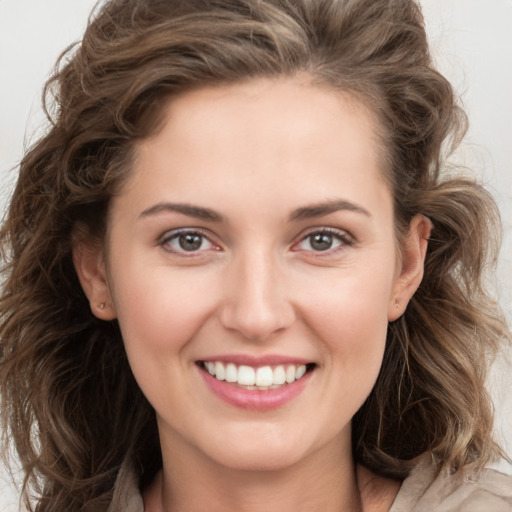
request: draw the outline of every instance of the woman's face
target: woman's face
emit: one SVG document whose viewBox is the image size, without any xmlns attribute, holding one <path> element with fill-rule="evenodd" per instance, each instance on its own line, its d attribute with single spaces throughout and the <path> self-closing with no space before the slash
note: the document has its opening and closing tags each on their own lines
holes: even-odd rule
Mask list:
<svg viewBox="0 0 512 512">
<path fill-rule="evenodd" d="M 394 234 L 392 196 L 381 175 L 374 117 L 351 97 L 294 79 L 262 80 L 193 91 L 172 100 L 166 107 L 163 129 L 137 146 L 133 174 L 111 206 L 104 266 L 97 267 L 111 294 L 105 309 L 95 311 L 102 318 L 117 316 L 132 369 L 140 387 L 156 411 L 163 452 L 206 460 L 232 468 L 260 469 L 283 468 L 314 454 L 350 449 L 350 422 L 374 385 L 382 362 L 388 321 L 399 317 L 417 284 L 410 279 L 419 237 L 412 236 L 411 250 L 402 258 Z"/>
</svg>

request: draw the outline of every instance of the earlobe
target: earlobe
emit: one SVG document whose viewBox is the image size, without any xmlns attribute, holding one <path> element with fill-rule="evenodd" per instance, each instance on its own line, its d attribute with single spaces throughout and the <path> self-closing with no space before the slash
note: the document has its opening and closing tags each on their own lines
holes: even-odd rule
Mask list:
<svg viewBox="0 0 512 512">
<path fill-rule="evenodd" d="M 92 313 L 97 317 L 103 320 L 111 320 L 116 318 L 116 312 L 113 304 L 103 256 L 103 252 L 101 248 L 91 244 L 82 243 L 76 244 L 73 248 L 73 263 L 83 290 L 89 301 Z"/>
<path fill-rule="evenodd" d="M 428 245 L 428 241 L 433 226 L 431 220 L 424 216 L 418 213 L 411 221 L 408 234 L 402 243 L 401 252 L 401 268 L 399 274 L 396 278 L 394 283 L 393 290 L 388 308 L 388 320 L 393 321 L 399 318 L 405 311 L 408 303 L 418 288 L 423 278 L 424 270 L 424 264 Z"/>
</svg>

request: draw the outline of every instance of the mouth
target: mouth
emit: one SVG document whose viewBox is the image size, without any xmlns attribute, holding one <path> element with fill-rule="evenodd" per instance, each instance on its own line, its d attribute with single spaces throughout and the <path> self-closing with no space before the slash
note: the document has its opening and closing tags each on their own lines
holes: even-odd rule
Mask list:
<svg viewBox="0 0 512 512">
<path fill-rule="evenodd" d="M 316 366 L 316 363 L 267 365 L 259 366 L 239 365 L 232 362 L 216 361 L 197 361 L 199 368 L 218 381 L 222 381 L 234 387 L 252 391 L 265 391 L 283 388 L 303 379 L 307 374 L 312 372 Z"/>
</svg>

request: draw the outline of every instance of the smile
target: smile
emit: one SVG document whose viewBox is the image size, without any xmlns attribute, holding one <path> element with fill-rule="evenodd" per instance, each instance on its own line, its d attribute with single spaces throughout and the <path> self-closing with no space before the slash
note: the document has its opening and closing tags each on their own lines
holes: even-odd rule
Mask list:
<svg viewBox="0 0 512 512">
<path fill-rule="evenodd" d="M 282 407 L 300 395 L 307 385 L 317 365 L 303 361 L 292 361 L 284 362 L 282 358 L 267 357 L 265 361 L 258 362 L 249 360 L 251 358 L 231 356 L 230 361 L 215 359 L 197 361 L 196 364 L 207 387 L 216 397 L 234 407 L 254 411 L 266 411 Z"/>
<path fill-rule="evenodd" d="M 281 387 L 292 383 L 304 377 L 308 370 L 311 370 L 314 364 L 292 364 L 272 366 L 268 365 L 258 367 L 254 367 L 246 365 L 237 365 L 233 363 L 225 363 L 221 361 L 203 361 L 199 364 L 212 376 L 218 380 L 233 384 L 245 389 L 265 391 L 271 389 L 277 389 Z"/>
</svg>

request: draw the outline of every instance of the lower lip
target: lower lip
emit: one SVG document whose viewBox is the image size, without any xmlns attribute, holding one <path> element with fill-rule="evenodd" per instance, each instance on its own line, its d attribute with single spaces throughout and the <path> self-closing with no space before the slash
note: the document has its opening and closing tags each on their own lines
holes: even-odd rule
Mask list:
<svg viewBox="0 0 512 512">
<path fill-rule="evenodd" d="M 250 390 L 238 387 L 225 381 L 218 380 L 202 369 L 199 370 L 208 387 L 218 398 L 231 405 L 239 408 L 257 411 L 264 411 L 278 408 L 286 404 L 295 398 L 302 392 L 310 378 L 312 372 L 308 372 L 301 378 L 290 384 L 286 384 L 276 389 L 262 390 Z"/>
</svg>

